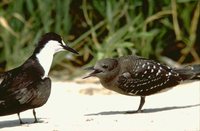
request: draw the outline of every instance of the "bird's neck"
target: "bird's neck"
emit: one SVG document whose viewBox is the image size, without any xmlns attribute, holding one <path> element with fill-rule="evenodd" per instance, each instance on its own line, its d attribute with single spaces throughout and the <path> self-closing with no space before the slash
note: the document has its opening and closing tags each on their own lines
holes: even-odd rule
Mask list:
<svg viewBox="0 0 200 131">
<path fill-rule="evenodd" d="M 100 82 L 104 87 L 109 88 L 113 87 L 113 80 L 114 82 L 116 77 L 111 77 L 106 79 L 102 78 L 101 77 Z"/>
<path fill-rule="evenodd" d="M 111 87 L 115 86 L 116 83 L 118 79 L 119 75 L 118 75 L 120 71 L 120 67 L 118 66 L 117 65 L 116 69 L 111 72 L 107 75 L 103 77 L 100 78 L 100 80 L 101 84 L 105 87 Z"/>
<path fill-rule="evenodd" d="M 53 55 L 54 53 L 50 51 L 46 50 L 42 50 L 42 51 L 38 53 L 35 55 L 39 63 L 42 67 L 44 71 L 44 76 L 42 77 L 47 77 L 49 73 L 53 59 Z"/>
</svg>

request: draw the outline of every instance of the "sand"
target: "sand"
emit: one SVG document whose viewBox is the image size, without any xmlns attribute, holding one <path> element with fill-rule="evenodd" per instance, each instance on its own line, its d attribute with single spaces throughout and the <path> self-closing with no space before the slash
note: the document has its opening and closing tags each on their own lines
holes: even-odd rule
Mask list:
<svg viewBox="0 0 200 131">
<path fill-rule="evenodd" d="M 191 83 L 178 86 L 166 92 L 146 97 L 146 102 L 143 108 L 145 113 L 133 114 L 125 114 L 125 111 L 136 110 L 138 107 L 140 98 L 138 97 L 126 96 L 118 94 L 103 88 L 98 82 L 91 80 L 92 82 L 85 82 L 77 80 L 76 81 L 64 82 L 58 82 L 54 81 L 52 85 L 52 93 L 47 103 L 43 106 L 36 109 L 36 111 L 39 123 L 31 123 L 34 121 L 32 113 L 32 109 L 21 113 L 21 118 L 27 124 L 20 125 L 16 114 L 7 116 L 0 117 L 0 131 L 70 131 L 200 131 L 200 82 Z"/>
</svg>

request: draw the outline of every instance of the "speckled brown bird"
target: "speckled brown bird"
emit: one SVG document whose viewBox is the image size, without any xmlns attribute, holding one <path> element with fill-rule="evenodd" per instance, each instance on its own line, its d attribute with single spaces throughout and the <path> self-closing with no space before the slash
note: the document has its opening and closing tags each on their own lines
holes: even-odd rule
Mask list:
<svg viewBox="0 0 200 131">
<path fill-rule="evenodd" d="M 117 58 L 108 58 L 97 61 L 95 65 L 92 67 L 85 68 L 88 70 L 93 70 L 90 74 L 83 78 L 87 78 L 92 76 L 100 78 L 100 83 L 106 88 L 124 95 L 135 96 L 139 96 L 141 97 L 139 106 L 137 111 L 131 111 L 126 113 L 137 113 L 142 111 L 142 108 L 145 102 L 145 97 L 150 95 L 169 90 L 175 86 L 187 81 L 192 80 L 200 80 L 200 65 L 192 65 L 184 67 L 179 69 L 170 67 L 152 60 L 141 57 L 134 55 L 128 55 L 130 56 L 125 56 Z"/>
</svg>

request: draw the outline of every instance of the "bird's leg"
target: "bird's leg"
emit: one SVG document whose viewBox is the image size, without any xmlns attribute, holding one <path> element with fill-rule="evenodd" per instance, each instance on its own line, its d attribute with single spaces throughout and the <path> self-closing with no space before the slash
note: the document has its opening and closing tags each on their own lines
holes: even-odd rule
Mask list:
<svg viewBox="0 0 200 131">
<path fill-rule="evenodd" d="M 140 103 L 138 108 L 137 111 L 127 111 L 126 113 L 130 114 L 133 113 L 141 113 L 143 111 L 141 110 L 145 102 L 145 96 L 141 96 Z"/>
<path fill-rule="evenodd" d="M 141 110 L 145 102 L 145 96 L 141 96 L 139 107 L 137 111 L 135 112 L 140 113 L 143 111 Z"/>
<path fill-rule="evenodd" d="M 34 108 L 33 110 L 33 114 L 35 119 L 34 123 L 37 123 L 38 121 L 36 117 L 36 112 Z"/>
<path fill-rule="evenodd" d="M 24 124 L 22 121 L 20 117 L 20 113 L 17 113 L 20 123 L 20 124 Z"/>
</svg>

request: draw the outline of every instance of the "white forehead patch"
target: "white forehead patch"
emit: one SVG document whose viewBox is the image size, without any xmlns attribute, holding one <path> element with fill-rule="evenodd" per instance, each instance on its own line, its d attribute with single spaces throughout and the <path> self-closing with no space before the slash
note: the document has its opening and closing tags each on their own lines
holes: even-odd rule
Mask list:
<svg viewBox="0 0 200 131">
<path fill-rule="evenodd" d="M 61 43 L 57 42 L 59 41 L 54 40 L 50 40 L 50 42 L 49 40 L 47 44 L 46 42 L 46 44 L 41 51 L 42 52 L 43 51 L 44 52 L 48 51 L 49 52 L 50 51 L 52 53 L 56 53 L 63 50 L 63 46 L 62 48 Z M 62 43 L 64 43 L 63 40 Z"/>
</svg>

